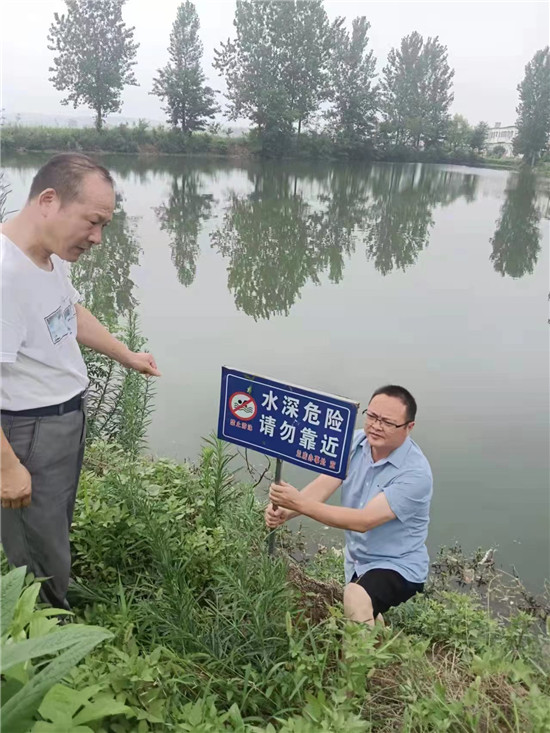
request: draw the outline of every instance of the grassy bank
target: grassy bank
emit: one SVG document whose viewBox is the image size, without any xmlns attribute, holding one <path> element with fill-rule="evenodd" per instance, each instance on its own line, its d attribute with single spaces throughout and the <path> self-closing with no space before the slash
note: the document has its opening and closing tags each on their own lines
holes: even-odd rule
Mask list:
<svg viewBox="0 0 550 733">
<path fill-rule="evenodd" d="M 2 150 L 4 154 L 20 152 L 48 152 L 79 151 L 99 154 L 108 153 L 151 155 L 206 155 L 224 157 L 247 157 L 262 155 L 262 142 L 255 132 L 240 137 L 222 136 L 205 132 L 187 136 L 176 130 L 139 124 L 132 126 L 122 125 L 98 131 L 93 128 L 26 127 L 6 124 L 2 128 Z M 485 158 L 469 150 L 450 151 L 444 148 L 420 151 L 401 146 L 387 147 L 377 147 L 368 140 L 364 145 L 351 147 L 334 140 L 325 133 L 306 132 L 291 139 L 282 148 L 282 157 L 302 159 L 344 159 L 373 161 L 446 163 L 464 165 L 506 168 L 518 168 L 519 161 L 515 159 Z"/>
<path fill-rule="evenodd" d="M 142 154 L 180 154 L 184 155 L 203 154 L 230 156 L 248 154 L 248 144 L 245 138 L 232 138 L 203 133 L 187 136 L 178 131 L 170 130 L 161 127 L 153 128 L 146 125 L 127 126 L 123 125 L 98 131 L 94 128 L 28 127 L 12 125 L 4 125 L 1 130 L 1 146 L 4 154 L 16 152 L 60 152 L 75 151 L 99 153 Z"/>
<path fill-rule="evenodd" d="M 90 445 L 76 506 L 73 536 L 74 574 L 78 582 L 70 594 L 78 621 L 107 629 L 113 636 L 101 642 L 48 695 L 32 723 L 34 733 L 156 731 L 300 733 L 372 731 L 548 731 L 550 724 L 548 637 L 539 615 L 517 610 L 506 620 L 497 619 L 471 595 L 452 591 L 452 567 L 465 568 L 456 555 L 440 560 L 430 592 L 387 615 L 392 626 L 371 632 L 342 620 L 340 583 L 327 580 L 342 573 L 342 558 L 329 550 L 298 566 L 292 560 L 290 539 L 281 532 L 282 550 L 275 560 L 267 557 L 261 506 L 256 501 L 253 488 L 233 475 L 231 457 L 217 441 L 206 442 L 199 465 L 135 459 L 116 445 L 99 441 Z M 20 637 L 29 633 L 30 621 L 15 628 Z"/>
</svg>

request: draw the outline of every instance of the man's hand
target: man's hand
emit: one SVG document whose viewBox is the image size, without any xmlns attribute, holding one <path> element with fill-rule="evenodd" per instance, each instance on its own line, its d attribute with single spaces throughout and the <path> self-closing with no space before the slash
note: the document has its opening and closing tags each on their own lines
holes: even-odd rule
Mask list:
<svg viewBox="0 0 550 733">
<path fill-rule="evenodd" d="M 152 354 L 145 352 L 140 352 L 138 353 L 129 351 L 124 360 L 123 365 L 128 368 L 131 368 L 139 372 L 148 376 L 161 376 L 161 372 L 158 370 L 157 365 Z"/>
<path fill-rule="evenodd" d="M 29 506 L 31 502 L 31 476 L 28 470 L 18 461 L 8 469 L 2 470 L 0 488 L 1 507 L 16 509 Z"/>
<path fill-rule="evenodd" d="M 270 487 L 269 498 L 272 503 L 285 509 L 296 512 L 301 513 L 303 502 L 303 498 L 300 491 L 293 486 L 283 481 L 278 484 L 272 483 Z"/>
<path fill-rule="evenodd" d="M 265 521 L 268 528 L 274 529 L 285 523 L 288 519 L 292 518 L 292 512 L 282 508 L 274 509 L 271 503 L 266 507 L 265 514 Z"/>
</svg>

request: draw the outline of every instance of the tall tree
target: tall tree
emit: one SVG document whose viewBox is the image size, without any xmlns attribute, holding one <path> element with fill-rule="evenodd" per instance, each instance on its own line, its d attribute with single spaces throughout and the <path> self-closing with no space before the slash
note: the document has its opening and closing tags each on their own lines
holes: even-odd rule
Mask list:
<svg viewBox="0 0 550 733">
<path fill-rule="evenodd" d="M 402 39 L 399 49 L 393 49 L 389 52 L 387 65 L 384 67 L 381 85 L 383 115 L 392 140 L 396 144 L 410 144 L 416 149 L 437 145 L 445 138 L 450 118 L 449 109 L 454 97 L 452 91 L 452 80 L 455 72 L 449 67 L 446 47 L 439 43 L 438 37 L 425 39 L 416 31 Z"/>
<path fill-rule="evenodd" d="M 455 114 L 449 123 L 447 133 L 447 147 L 452 153 L 465 152 L 469 149 L 473 134 L 473 130 L 466 119 L 461 115 Z"/>
<path fill-rule="evenodd" d="M 419 144 L 420 117 L 422 108 L 422 101 L 420 97 L 420 91 L 422 71 L 421 66 L 421 55 L 423 43 L 422 35 L 414 31 L 412 34 L 403 38 L 399 49 L 392 48 L 389 53 L 387 63 L 383 70 L 383 77 L 381 82 L 382 106 L 383 115 L 391 140 L 398 145 L 410 143 Z"/>
<path fill-rule="evenodd" d="M 267 1 L 237 0 L 234 23 L 236 34 L 235 40 L 229 39 L 215 50 L 214 66 L 225 78 L 227 87 L 228 111 L 230 119 L 247 118 L 255 125 L 261 134 L 270 129 L 288 130 L 291 123 L 291 105 L 282 76 L 281 49 L 283 48 L 280 19 L 284 3 Z"/>
<path fill-rule="evenodd" d="M 373 134 L 376 122 L 375 115 L 378 104 L 378 88 L 374 85 L 375 71 L 375 62 L 373 51 L 368 49 L 368 32 L 370 25 L 364 16 L 353 19 L 351 36 L 341 25 L 333 30 L 334 46 L 329 65 L 330 73 L 330 99 L 332 106 L 327 115 L 337 136 L 347 144 L 353 146 L 363 142 Z"/>
<path fill-rule="evenodd" d="M 330 54 L 332 31 L 320 0 L 290 0 L 286 3 L 275 0 L 237 0 L 234 23 L 236 34 L 234 40 L 229 39 L 216 50 L 214 65 L 226 79 L 229 119 L 247 118 L 255 125 L 261 137 L 264 151 L 282 152 L 296 124 L 300 132 L 302 125 L 317 109 L 327 90 L 327 66 Z"/>
<path fill-rule="evenodd" d="M 219 109 L 215 102 L 215 91 L 205 84 L 205 77 L 202 67 L 203 46 L 198 35 L 200 24 L 194 4 L 188 0 L 179 6 L 170 37 L 169 53 L 170 59 L 166 66 L 158 70 L 151 93 L 166 101 L 166 105 L 163 109 L 167 113 L 170 124 L 189 134 L 196 130 L 205 129 L 207 120 L 213 117 Z"/>
<path fill-rule="evenodd" d="M 454 70 L 449 67 L 447 48 L 440 43 L 438 37 L 427 39 L 422 52 L 423 72 L 421 91 L 421 97 L 424 103 L 423 110 L 423 128 L 421 137 L 423 144 L 427 148 L 439 145 L 446 137 L 450 115 L 449 110 L 454 98 L 452 91 L 452 80 L 454 76 Z"/>
<path fill-rule="evenodd" d="M 536 52 L 532 60 L 526 65 L 524 79 L 518 86 L 520 101 L 516 111 L 518 115 L 517 122 L 518 132 L 513 142 L 514 152 L 523 156 L 526 161 L 532 165 L 549 149 L 550 131 L 550 55 L 548 46 Z"/>
<path fill-rule="evenodd" d="M 66 0 L 67 14 L 60 15 L 56 12 L 48 33 L 49 49 L 59 54 L 54 58 L 54 66 L 49 69 L 54 74 L 49 78 L 57 90 L 69 92 L 61 103 L 67 105 L 71 102 L 75 108 L 83 104 L 93 109 L 96 113 L 95 126 L 99 130 L 108 114 L 120 111 L 122 91 L 126 85 L 138 85 L 133 70 L 138 44 L 133 41 L 134 27 L 128 28 L 122 18 L 122 7 L 126 0 Z"/>
<path fill-rule="evenodd" d="M 475 152 L 480 153 L 484 150 L 486 143 L 488 134 L 489 126 L 487 123 L 482 121 L 473 128 L 469 144 L 471 149 Z"/>
<path fill-rule="evenodd" d="M 297 133 L 300 134 L 302 127 L 318 109 L 320 105 L 328 96 L 329 88 L 328 66 L 334 41 L 334 31 L 341 26 L 343 21 L 340 17 L 331 25 L 321 0 L 293 0 L 280 3 L 284 16 L 282 20 L 288 32 L 286 40 L 281 50 L 285 53 L 282 78 L 285 83 L 290 102 L 290 109 L 293 123 L 297 123 Z"/>
</svg>

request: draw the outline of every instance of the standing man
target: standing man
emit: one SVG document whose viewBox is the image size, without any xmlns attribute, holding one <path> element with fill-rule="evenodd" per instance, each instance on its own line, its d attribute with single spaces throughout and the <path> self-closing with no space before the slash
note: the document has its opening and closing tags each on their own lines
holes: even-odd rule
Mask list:
<svg viewBox="0 0 550 733">
<path fill-rule="evenodd" d="M 410 437 L 418 407 L 411 393 L 401 386 L 389 385 L 375 391 L 367 407 L 364 429 L 355 432 L 352 445 L 348 476 L 344 481 L 321 474 L 301 491 L 286 483 L 270 485 L 270 504 L 266 510 L 266 525 L 272 529 L 300 513 L 327 525 L 346 530 L 344 610 L 347 618 L 372 625 L 379 615 L 422 591 L 429 571 L 429 559 L 425 543 L 427 536 L 433 483 L 430 465 L 418 446 Z M 342 507 L 325 505 L 326 500 L 342 485 Z"/>
<path fill-rule="evenodd" d="M 33 180 L 27 201 L 20 213 L 3 224 L 0 236 L 2 295 L 0 368 L 1 378 L 1 516 L 2 543 L 10 564 L 27 567 L 37 577 L 48 577 L 41 589 L 42 599 L 55 607 L 69 609 L 66 599 L 71 564 L 69 534 L 85 444 L 85 395 L 88 384 L 86 369 L 78 344 L 92 348 L 145 375 L 161 375 L 150 353 L 134 353 L 110 334 L 88 310 L 78 303 L 79 295 L 69 282 L 64 261 L 76 262 L 82 254 L 101 242 L 103 228 L 112 218 L 115 202 L 113 179 L 106 169 L 82 154 L 69 153 L 54 156 L 37 173 Z"/>
</svg>

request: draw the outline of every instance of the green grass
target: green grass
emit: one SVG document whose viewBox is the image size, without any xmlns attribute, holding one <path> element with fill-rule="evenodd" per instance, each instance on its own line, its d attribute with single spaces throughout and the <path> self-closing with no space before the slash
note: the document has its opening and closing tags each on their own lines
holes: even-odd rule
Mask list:
<svg viewBox="0 0 550 733">
<path fill-rule="evenodd" d="M 505 731 L 543 733 L 550 724 L 548 637 L 532 615 L 517 611 L 507 622 L 494 617 L 470 596 L 445 589 L 443 572 L 427 593 L 388 613 L 389 628 L 370 630 L 344 620 L 339 602 L 327 607 L 321 598 L 327 581 L 341 572 L 341 556 L 329 549 L 298 570 L 283 551 L 274 559 L 267 556 L 263 513 L 251 487 L 233 474 L 231 455 L 216 439 L 206 441 L 198 466 L 132 456 L 115 443 L 97 441 L 89 446 L 75 513 L 72 541 L 76 584 L 70 596 L 78 622 L 105 628 L 113 635 L 64 676 L 63 683 L 39 708 L 28 731 L 61 733 L 61 713 L 55 702 L 60 695 L 66 715 L 91 719 L 86 728 L 66 727 L 74 733 L 106 733 L 175 731 L 293 733 L 373 731 Z M 30 634 L 30 616 L 16 633 Z M 98 700 L 109 706 L 97 718 Z M 449 566 L 456 566 L 457 553 L 449 555 Z M 289 538 L 283 534 L 281 546 L 289 546 Z"/>
<path fill-rule="evenodd" d="M 344 621 L 339 605 L 326 609 L 322 621 L 310 619 L 310 592 L 288 582 L 288 562 L 284 554 L 274 560 L 267 556 L 262 511 L 249 486 L 234 479 L 228 454 L 215 439 L 206 443 L 199 466 L 133 458 L 115 445 L 99 442 L 90 446 L 77 504 L 73 536 L 74 573 L 79 583 L 71 599 L 80 621 L 104 626 L 114 634 L 114 640 L 93 652 L 66 682 L 76 689 L 97 683 L 132 712 L 108 717 L 97 730 L 114 731 L 355 731 L 542 731 L 550 724 L 547 642 L 530 615 L 519 613 L 506 623 L 496 620 L 466 595 L 441 590 L 408 603 L 390 614 L 391 628 L 369 631 Z M 341 558 L 329 551 L 316 557 L 310 572 L 325 581 L 337 572 Z"/>
</svg>

